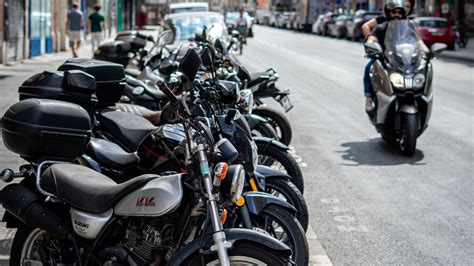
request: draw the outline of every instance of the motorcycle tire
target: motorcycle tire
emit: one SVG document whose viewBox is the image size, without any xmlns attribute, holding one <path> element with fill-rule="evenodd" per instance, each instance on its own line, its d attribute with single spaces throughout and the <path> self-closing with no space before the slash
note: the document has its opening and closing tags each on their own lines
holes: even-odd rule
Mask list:
<svg viewBox="0 0 474 266">
<path fill-rule="evenodd" d="M 11 251 L 10 256 L 9 265 L 13 266 L 17 266 L 24 265 L 23 262 L 24 259 L 32 259 L 37 260 L 42 258 L 37 258 L 37 254 L 25 254 L 28 253 L 34 253 L 34 248 L 38 249 L 38 247 L 42 242 L 41 237 L 46 237 L 46 238 L 56 242 L 60 241 L 53 236 L 49 233 L 41 229 L 37 228 L 32 228 L 24 226 L 19 228 L 18 228 L 12 243 Z M 73 254 L 61 253 L 57 261 L 54 261 L 55 265 L 60 263 L 65 264 L 72 265 L 75 261 Z M 49 256 L 42 259 L 44 259 L 43 263 L 52 258 L 53 257 Z M 44 254 L 47 255 L 52 255 L 50 254 Z"/>
<path fill-rule="evenodd" d="M 273 127 L 268 123 L 258 123 L 252 130 L 252 135 L 255 136 L 260 136 L 278 140 L 278 136 Z"/>
<path fill-rule="evenodd" d="M 400 145 L 401 151 L 404 156 L 413 156 L 414 153 L 416 149 L 416 144 L 418 133 L 417 135 L 418 129 L 418 118 L 416 114 L 404 114 L 403 116 L 403 120 L 404 122 L 402 132 L 402 136 L 400 140 Z"/>
<path fill-rule="evenodd" d="M 297 162 L 291 154 L 287 150 L 281 149 L 272 145 L 268 145 L 267 143 L 257 143 L 258 155 L 259 164 L 275 168 L 281 171 L 283 171 L 291 177 L 291 181 L 304 195 L 304 180 L 302 172 Z"/>
<path fill-rule="evenodd" d="M 271 236 L 281 241 L 293 250 L 292 259 L 297 265 L 308 265 L 309 257 L 308 243 L 302 227 L 294 215 L 288 211 L 288 210 L 276 205 L 268 205 L 257 215 L 251 217 L 252 219 L 253 226 L 262 229 Z"/>
<path fill-rule="evenodd" d="M 292 130 L 291 125 L 285 113 L 276 109 L 277 108 L 272 108 L 268 106 L 259 106 L 253 110 L 253 113 L 262 117 L 266 119 L 269 123 L 275 130 L 277 133 L 279 141 L 288 146 L 291 142 L 292 136 Z"/>
<path fill-rule="evenodd" d="M 289 203 L 296 208 L 297 212 L 296 217 L 305 232 L 307 231 L 309 224 L 309 215 L 307 205 L 305 200 L 303 196 L 299 190 L 288 180 L 278 177 L 273 177 L 271 178 L 267 178 L 265 184 L 265 192 L 266 192 L 280 198 L 285 201 Z"/>
<path fill-rule="evenodd" d="M 246 241 L 236 241 L 231 249 L 228 249 L 228 254 L 231 265 L 287 265 L 290 259 L 262 245 L 258 245 L 257 243 Z M 183 265 L 199 266 L 204 265 L 220 265 L 216 252 L 202 255 L 197 252 L 188 257 L 182 264 Z"/>
</svg>

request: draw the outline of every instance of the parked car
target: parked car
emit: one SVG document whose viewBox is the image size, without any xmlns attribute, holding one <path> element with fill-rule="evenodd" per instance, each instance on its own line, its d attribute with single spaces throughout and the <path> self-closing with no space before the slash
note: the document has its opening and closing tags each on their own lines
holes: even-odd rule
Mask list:
<svg viewBox="0 0 474 266">
<path fill-rule="evenodd" d="M 355 12 L 355 17 L 354 15 L 353 23 L 348 24 L 347 27 L 347 38 L 356 41 L 363 40 L 364 38 L 361 27 L 366 22 L 372 19 L 382 15 L 382 12 L 368 11 L 363 10 L 359 10 Z"/>
<path fill-rule="evenodd" d="M 318 16 L 316 20 L 312 26 L 312 33 L 314 33 L 320 35 L 322 34 L 320 30 L 322 28 L 321 25 L 322 24 L 325 17 L 326 16 L 322 14 Z"/>
<path fill-rule="evenodd" d="M 270 25 L 270 19 L 272 15 L 270 11 L 269 10 L 259 9 L 255 12 L 255 20 L 256 24 L 263 25 Z"/>
<path fill-rule="evenodd" d="M 418 17 L 413 20 L 418 24 L 422 39 L 430 47 L 434 42 L 443 43 L 447 45 L 449 50 L 455 50 L 455 33 L 449 25 L 448 21 L 444 18 L 434 17 Z"/>
<path fill-rule="evenodd" d="M 271 15 L 269 23 L 271 27 L 278 27 L 278 22 L 280 18 L 281 15 L 280 12 L 275 12 Z"/>
<path fill-rule="evenodd" d="M 279 17 L 278 21 L 277 19 L 278 28 L 282 28 L 286 29 L 288 24 L 290 23 L 290 20 L 291 12 L 283 12 Z"/>
<path fill-rule="evenodd" d="M 318 31 L 320 34 L 321 35 L 327 36 L 329 33 L 329 27 L 330 25 L 335 23 L 335 19 L 340 15 L 329 12 L 327 12 L 324 16 L 324 17 L 321 24 L 319 26 Z"/>
<path fill-rule="evenodd" d="M 331 37 L 341 38 L 345 38 L 347 35 L 347 28 L 348 24 L 352 24 L 353 22 L 353 18 L 349 16 L 343 15 L 336 17 L 335 23 L 331 24 L 329 24 L 329 33 Z"/>
</svg>

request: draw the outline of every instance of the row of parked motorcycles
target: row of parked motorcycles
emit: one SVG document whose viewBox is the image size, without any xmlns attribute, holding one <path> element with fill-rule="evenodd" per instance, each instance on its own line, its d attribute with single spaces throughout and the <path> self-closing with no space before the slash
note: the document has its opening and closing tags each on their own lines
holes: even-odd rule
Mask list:
<svg viewBox="0 0 474 266">
<path fill-rule="evenodd" d="M 6 169 L 1 172 L 1 179 L 8 184 L 0 193 L 0 201 L 6 211 L 3 220 L 8 228 L 17 228 L 10 255 L 10 265 L 307 265 L 309 257 L 305 232 L 308 227 L 308 212 L 305 200 L 303 176 L 287 145 L 291 142 L 291 128 L 285 114 L 292 106 L 287 92 L 277 88 L 278 72 L 273 69 L 251 75 L 233 55 L 227 52 L 228 45 L 221 40 L 210 41 L 205 32 L 196 36 L 195 41 L 185 49 L 180 45 L 171 49 L 167 47 L 173 40 L 172 32 L 164 31 L 156 41 L 132 31 L 119 34 L 116 41 L 102 45 L 94 55 L 95 59 L 71 59 L 62 64 L 57 70 L 38 73 L 22 83 L 19 89 L 20 101 L 12 105 L 2 117 L 2 138 L 5 146 L 28 162 L 16 170 Z M 145 45 L 153 41 L 151 48 Z"/>
</svg>

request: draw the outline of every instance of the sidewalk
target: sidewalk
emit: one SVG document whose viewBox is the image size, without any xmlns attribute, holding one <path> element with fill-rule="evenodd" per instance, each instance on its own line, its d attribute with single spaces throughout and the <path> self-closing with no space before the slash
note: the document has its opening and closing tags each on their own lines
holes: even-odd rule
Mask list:
<svg viewBox="0 0 474 266">
<path fill-rule="evenodd" d="M 450 59 L 472 63 L 474 63 L 474 38 L 469 38 L 469 40 L 468 45 L 464 48 L 460 48 L 456 45 L 456 50 L 452 51 L 447 50 L 442 52 L 438 57 L 440 59 L 447 58 L 445 59 Z"/>
</svg>

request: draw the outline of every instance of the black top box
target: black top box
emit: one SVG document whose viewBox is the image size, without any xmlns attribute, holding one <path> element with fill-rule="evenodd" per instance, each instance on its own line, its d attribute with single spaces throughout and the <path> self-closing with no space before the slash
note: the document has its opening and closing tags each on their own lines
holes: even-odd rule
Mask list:
<svg viewBox="0 0 474 266">
<path fill-rule="evenodd" d="M 120 64 L 125 67 L 128 63 L 130 59 L 129 54 L 132 48 L 130 43 L 125 42 L 121 41 L 115 41 L 111 42 L 108 42 L 100 45 L 94 53 L 93 59 L 103 60 Z"/>
<path fill-rule="evenodd" d="M 75 70 L 81 70 L 91 75 L 95 78 L 97 90 L 96 93 L 99 105 L 112 105 L 119 101 L 121 97 L 126 84 L 124 69 L 122 65 L 106 61 L 82 58 L 77 58 L 75 59 L 69 59 L 57 69 L 62 71 Z"/>
<path fill-rule="evenodd" d="M 147 36 L 144 35 L 139 33 L 138 31 L 133 30 L 131 31 L 127 31 L 119 32 L 116 37 L 114 41 L 123 41 L 129 43 L 130 43 L 132 49 L 139 50 L 145 47 L 146 45 L 147 40 Z"/>
<path fill-rule="evenodd" d="M 86 110 L 78 105 L 66 102 L 46 99 L 26 99 L 11 106 L 7 111 L 2 118 L 2 136 L 4 144 L 9 150 L 18 154 L 30 162 L 39 162 L 45 160 L 64 160 L 69 161 L 82 155 L 91 137 L 91 123 L 89 115 Z"/>
<path fill-rule="evenodd" d="M 95 95 L 96 89 L 96 83 L 94 77 L 82 71 L 76 70 L 62 72 L 58 71 L 49 72 L 47 71 L 36 74 L 25 81 L 23 83 L 19 88 L 19 99 L 22 100 L 30 98 L 37 98 L 61 100 L 78 104 L 90 111 L 93 109 L 97 102 L 97 99 Z"/>
</svg>

